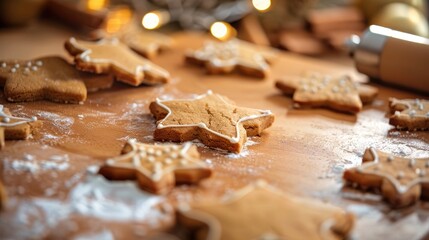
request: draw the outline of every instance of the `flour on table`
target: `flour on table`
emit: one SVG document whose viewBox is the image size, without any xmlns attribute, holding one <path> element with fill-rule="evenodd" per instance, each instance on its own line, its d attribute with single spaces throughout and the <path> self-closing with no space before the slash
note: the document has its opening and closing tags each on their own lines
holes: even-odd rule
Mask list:
<svg viewBox="0 0 429 240">
<path fill-rule="evenodd" d="M 62 116 L 54 113 L 48 112 L 40 112 L 36 114 L 39 117 L 43 120 L 48 120 L 54 124 L 58 129 L 62 130 L 63 134 L 64 132 L 65 134 L 70 132 L 70 128 L 73 124 L 74 123 L 74 119 L 75 118 Z"/>
<path fill-rule="evenodd" d="M 166 200 L 163 196 L 153 195 L 140 190 L 140 189 L 135 183 L 127 181 L 111 182 L 98 175 L 88 175 L 84 181 L 76 185 L 71 191 L 67 200 L 63 202 L 55 199 L 41 198 L 29 198 L 25 199 L 15 198 L 11 198 L 6 207 L 4 214 L 0 215 L 0 231 L 5 239 L 36 239 L 43 238 L 47 232 L 52 232 L 60 221 L 66 220 L 75 214 L 86 217 L 93 217 L 101 221 L 131 222 L 135 224 L 144 223 L 152 227 L 160 226 L 160 224 L 171 222 L 174 214 L 173 208 Z M 94 237 L 88 239 L 104 239 L 112 234 L 109 231 L 89 234 Z M 90 235 L 82 235 L 82 239 Z"/>
<path fill-rule="evenodd" d="M 157 224 L 159 220 L 165 216 L 164 210 L 167 211 L 171 210 L 169 205 L 160 206 L 165 200 L 163 197 L 143 192 L 133 182 L 125 181 L 107 181 L 101 176 L 96 175 L 90 176 L 83 182 L 77 185 L 70 193 L 70 205 L 73 210 L 83 215 L 87 215 L 102 219 L 118 221 L 150 221 L 151 224 Z"/>
<path fill-rule="evenodd" d="M 142 138 L 148 141 L 153 141 L 154 139 L 153 135 L 148 135 L 146 136 L 145 136 Z"/>
<path fill-rule="evenodd" d="M 42 142 L 47 143 L 51 143 L 60 139 L 72 133 L 71 128 L 72 127 L 74 123 L 74 119 L 75 118 L 71 117 L 62 116 L 58 114 L 49 112 L 39 111 L 40 112 L 35 112 L 35 114 L 40 120 L 44 120 L 45 121 L 47 125 L 51 125 L 54 127 L 53 132 L 49 133 L 43 133 L 43 135 Z"/>
<path fill-rule="evenodd" d="M 105 229 L 101 231 L 96 233 L 90 233 L 82 234 L 73 238 L 73 240 L 114 240 L 115 238 L 111 232 Z"/>
<path fill-rule="evenodd" d="M 29 154 L 25 154 L 21 159 L 13 159 L 5 158 L 3 161 L 5 169 L 13 170 L 16 171 L 21 172 L 23 171 L 33 173 L 37 173 L 40 171 L 50 171 L 54 170 L 59 171 L 63 171 L 67 170 L 70 166 L 69 160 L 69 156 L 67 154 L 61 155 L 54 155 L 46 159 L 38 160 L 33 156 Z"/>
<path fill-rule="evenodd" d="M 248 149 L 249 146 L 253 146 L 259 144 L 259 143 L 253 140 L 257 138 L 252 137 L 248 137 L 246 142 L 241 152 L 239 153 L 232 153 L 223 149 L 213 148 L 208 147 L 199 140 L 197 139 L 193 140 L 192 143 L 198 147 L 215 150 L 217 151 L 213 153 L 216 156 L 225 156 L 226 158 L 233 159 L 237 159 L 246 157 L 252 154 L 254 154 L 254 152 Z"/>
</svg>

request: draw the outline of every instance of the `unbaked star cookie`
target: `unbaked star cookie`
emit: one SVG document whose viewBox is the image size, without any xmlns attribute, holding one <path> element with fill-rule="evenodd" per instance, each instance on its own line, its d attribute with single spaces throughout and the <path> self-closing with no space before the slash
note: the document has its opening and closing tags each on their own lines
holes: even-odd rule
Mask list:
<svg viewBox="0 0 429 240">
<path fill-rule="evenodd" d="M 381 190 L 381 195 L 389 202 L 392 207 L 396 208 L 408 206 L 416 203 L 421 198 L 427 198 L 429 195 L 429 158 L 409 158 L 397 157 L 380 151 L 373 148 L 369 148 L 364 153 L 362 166 L 346 170 L 343 176 L 344 180 L 348 183 L 354 183 L 361 187 L 368 188 L 375 188 Z"/>
<path fill-rule="evenodd" d="M 417 99 L 401 99 L 390 98 L 389 101 L 389 106 L 391 113 L 393 113 L 389 120 L 389 123 L 399 129 L 414 130 L 429 130 L 429 100 Z"/>
<path fill-rule="evenodd" d="M 86 100 L 87 96 L 87 91 L 94 91 L 100 89 L 109 88 L 113 82 L 113 78 L 108 75 L 100 75 L 82 72 L 77 70 L 64 59 L 56 56 L 51 56 L 25 61 L 4 61 L 0 63 L 0 86 L 4 86 L 4 93 L 7 100 L 13 102 L 45 100 L 64 103 L 80 103 Z"/>
<path fill-rule="evenodd" d="M 233 152 L 240 152 L 248 136 L 260 135 L 263 130 L 271 126 L 274 120 L 274 115 L 268 110 L 262 110 L 240 107 L 236 106 L 233 102 L 221 95 L 209 92 L 191 99 L 163 100 L 158 99 L 150 104 L 150 110 L 157 120 L 157 126 L 154 135 L 154 139 L 160 141 L 166 141 L 183 142 L 198 139 L 206 145 L 212 147 L 223 149 Z"/>
<path fill-rule="evenodd" d="M 354 114 L 361 111 L 363 103 L 368 103 L 374 100 L 378 93 L 377 89 L 373 87 L 353 82 L 351 78 L 347 76 L 333 77 L 328 75 L 316 74 L 309 74 L 299 78 L 289 78 L 276 81 L 276 87 L 281 90 L 284 94 L 293 95 L 294 102 L 301 107 L 326 107 L 335 110 Z"/>
<path fill-rule="evenodd" d="M 152 145 L 140 143 L 130 139 L 125 145 L 120 156 L 108 159 L 101 168 L 99 172 L 107 178 L 113 180 L 129 180 L 136 179 L 141 188 L 150 192 L 158 194 L 167 193 L 173 188 L 176 183 L 195 183 L 211 175 L 211 170 L 207 166 L 200 158 L 199 152 L 195 146 L 190 143 L 186 143 L 182 145 Z"/>
<path fill-rule="evenodd" d="M 65 47 L 69 53 L 75 57 L 76 67 L 81 70 L 98 73 L 112 73 L 118 80 L 134 86 L 138 86 L 142 84 L 146 84 L 150 85 L 166 83 L 170 80 L 170 75 L 167 71 L 148 60 L 135 53 L 124 44 L 117 39 L 103 39 L 97 42 L 79 41 L 74 38 L 70 38 L 65 44 Z"/>
<path fill-rule="evenodd" d="M 344 239 L 353 227 L 354 219 L 353 215 L 337 207 L 316 201 L 284 194 L 274 188 L 262 183 L 254 183 L 226 197 L 220 202 L 200 204 L 191 206 L 179 206 L 177 217 L 179 224 L 194 231 L 198 239 L 214 240 L 271 239 L 281 239 L 294 240 L 301 239 L 324 240 L 333 240 Z"/>
<path fill-rule="evenodd" d="M 37 117 L 27 118 L 15 117 L 11 115 L 8 109 L 4 108 L 4 106 L 0 104 L 0 150 L 5 146 L 5 140 L 23 140 L 27 139 L 30 135 L 32 131 L 32 126 L 30 123 L 37 121 Z"/>
<path fill-rule="evenodd" d="M 275 55 L 267 50 L 262 50 L 248 43 L 237 40 L 231 40 L 226 42 L 207 42 L 201 49 L 187 52 L 186 55 L 186 60 L 189 62 L 204 65 L 209 73 L 217 74 L 218 73 L 229 73 L 236 70 L 248 75 L 257 77 L 264 78 L 268 75 L 270 71 L 268 61 Z"/>
</svg>

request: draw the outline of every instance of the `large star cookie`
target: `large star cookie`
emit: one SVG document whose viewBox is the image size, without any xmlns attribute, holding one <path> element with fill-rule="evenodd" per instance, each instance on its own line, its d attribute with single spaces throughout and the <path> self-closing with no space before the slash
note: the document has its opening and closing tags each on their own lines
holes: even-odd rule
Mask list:
<svg viewBox="0 0 429 240">
<path fill-rule="evenodd" d="M 411 99 L 405 99 L 401 100 L 393 98 L 389 100 L 390 111 L 394 114 L 389 118 L 389 123 L 399 129 L 416 130 L 429 130 L 429 100 Z"/>
<path fill-rule="evenodd" d="M 396 208 L 408 206 L 415 203 L 421 198 L 429 196 L 429 158 L 408 158 L 396 157 L 369 147 L 364 153 L 362 166 L 346 170 L 343 176 L 344 180 L 350 183 L 355 183 L 360 186 L 366 188 L 376 188 L 381 190 L 381 195 L 389 202 L 391 206 Z"/>
<path fill-rule="evenodd" d="M 339 208 L 313 200 L 306 199 L 284 194 L 273 188 L 260 183 L 255 183 L 244 188 L 229 196 L 219 203 L 210 203 L 195 205 L 191 207 L 185 206 L 180 206 L 177 212 L 179 224 L 196 231 L 195 235 L 202 239 L 218 240 L 267 239 L 284 239 L 293 240 L 300 239 L 327 240 L 344 239 L 350 231 L 354 223 L 354 216 L 346 212 Z"/>
<path fill-rule="evenodd" d="M 122 155 L 107 160 L 101 168 L 99 172 L 107 178 L 113 180 L 129 180 L 136 179 L 141 188 L 153 193 L 166 193 L 170 191 L 176 183 L 195 183 L 211 175 L 211 171 L 199 157 L 200 157 L 196 147 L 190 143 L 186 143 L 182 145 L 150 145 L 136 142 L 135 140 L 130 140 L 125 145 L 122 151 Z"/>
<path fill-rule="evenodd" d="M 162 68 L 135 53 L 124 44 L 117 39 L 103 39 L 97 42 L 79 41 L 73 38 L 71 38 L 64 44 L 68 52 L 75 57 L 76 67 L 81 70 L 99 73 L 112 73 L 118 80 L 134 86 L 138 86 L 142 84 L 147 84 L 152 85 L 156 84 L 167 83 L 170 77 L 169 73 Z"/>
<path fill-rule="evenodd" d="M 193 99 L 163 100 L 158 99 L 150 104 L 150 110 L 157 120 L 157 126 L 154 135 L 154 140 L 181 142 L 198 139 L 208 146 L 227 150 L 233 152 L 240 152 L 248 136 L 260 135 L 263 130 L 271 126 L 274 120 L 274 115 L 268 110 L 262 110 L 239 107 L 235 105 L 227 98 L 218 94 L 214 94 L 210 91 Z"/>
<path fill-rule="evenodd" d="M 186 58 L 188 62 L 204 65 L 209 73 L 229 73 L 237 69 L 243 73 L 249 75 L 263 78 L 267 76 L 270 70 L 268 63 L 269 60 L 274 57 L 274 53 L 267 50 L 262 50 L 250 44 L 237 40 L 232 40 L 225 42 L 207 42 L 201 49 L 187 52 L 186 54 Z"/>
<path fill-rule="evenodd" d="M 32 131 L 32 125 L 29 124 L 38 120 L 36 117 L 28 118 L 15 117 L 11 115 L 8 109 L 4 108 L 4 106 L 0 104 L 0 150 L 5 146 L 5 140 L 23 140 L 27 139 L 30 135 Z"/>
<path fill-rule="evenodd" d="M 85 101 L 87 97 L 87 89 L 93 91 L 98 89 L 107 88 L 111 86 L 113 82 L 113 78 L 108 75 L 99 75 L 88 73 L 78 71 L 63 58 L 55 56 L 51 56 L 27 61 L 6 61 L 0 63 L 0 86 L 4 86 L 4 93 L 7 100 L 14 102 L 28 101 L 47 100 L 55 102 L 70 103 L 79 103 Z"/>
<path fill-rule="evenodd" d="M 361 111 L 363 103 L 368 103 L 374 100 L 378 93 L 377 89 L 373 87 L 365 85 L 361 85 L 352 81 L 349 76 L 332 77 L 328 75 L 316 74 L 311 74 L 298 78 L 289 78 L 276 81 L 276 87 L 281 90 L 285 94 L 293 94 L 293 99 L 299 106 L 316 107 L 325 107 L 342 112 L 353 113 L 353 114 Z"/>
</svg>

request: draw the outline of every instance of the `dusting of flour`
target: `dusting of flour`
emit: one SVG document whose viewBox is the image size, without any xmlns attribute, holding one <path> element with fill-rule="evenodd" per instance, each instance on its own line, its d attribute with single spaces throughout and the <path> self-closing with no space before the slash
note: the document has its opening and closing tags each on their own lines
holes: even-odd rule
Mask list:
<svg viewBox="0 0 429 240">
<path fill-rule="evenodd" d="M 76 216 L 91 217 L 103 221 L 129 222 L 136 223 L 145 223 L 152 227 L 156 227 L 163 223 L 172 221 L 173 209 L 163 196 L 153 195 L 140 190 L 134 182 L 124 181 L 115 182 L 106 180 L 103 176 L 88 174 L 85 180 L 74 187 L 71 191 L 66 201 L 61 201 L 54 199 L 36 197 L 23 199 L 19 198 L 11 198 L 6 207 L 6 211 L 0 218 L 0 236 L 4 239 L 41 239 L 48 232 L 54 231 L 58 222 L 69 219 L 72 215 Z M 110 232 L 101 232 L 93 236 L 110 236 Z"/>
</svg>

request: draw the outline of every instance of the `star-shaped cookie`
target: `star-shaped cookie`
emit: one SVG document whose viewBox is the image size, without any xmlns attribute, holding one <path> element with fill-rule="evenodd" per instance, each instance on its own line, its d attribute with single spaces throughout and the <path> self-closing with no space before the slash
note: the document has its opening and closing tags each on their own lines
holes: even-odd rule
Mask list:
<svg viewBox="0 0 429 240">
<path fill-rule="evenodd" d="M 348 76 L 333 77 L 328 75 L 318 74 L 308 74 L 298 78 L 289 78 L 276 81 L 276 87 L 281 90 L 284 94 L 293 95 L 293 101 L 302 107 L 324 107 L 343 112 L 354 114 L 361 111 L 363 103 L 368 103 L 374 100 L 378 93 L 376 88 L 366 85 L 361 85 L 352 81 L 352 79 Z"/>
<path fill-rule="evenodd" d="M 125 26 L 120 30 L 114 33 L 110 34 L 103 30 L 97 30 L 95 33 L 96 36 L 102 36 L 106 38 L 118 38 L 122 42 L 135 51 L 145 57 L 151 59 L 155 57 L 158 53 L 164 50 L 169 49 L 174 45 L 173 39 L 166 35 L 153 31 L 144 30 L 140 23 L 134 22 Z"/>
<path fill-rule="evenodd" d="M 182 145 L 151 145 L 140 143 L 134 140 L 129 140 L 125 145 L 122 151 L 122 155 L 107 160 L 101 168 L 99 172 L 107 178 L 113 180 L 131 180 L 136 179 L 141 188 L 150 192 L 158 194 L 168 193 L 173 188 L 176 183 L 195 183 L 211 175 L 211 171 L 199 157 L 200 157 L 196 147 L 190 143 L 186 143 Z"/>
<path fill-rule="evenodd" d="M 284 194 L 274 188 L 261 183 L 254 183 L 226 197 L 220 202 L 200 204 L 192 206 L 179 206 L 177 217 L 179 224 L 195 231 L 195 236 L 201 237 L 197 239 L 218 240 L 238 240 L 247 239 L 251 240 L 264 239 L 284 239 L 291 240 L 302 239 L 325 240 L 344 239 L 350 231 L 354 223 L 353 215 L 333 206 L 316 201 Z"/>
<path fill-rule="evenodd" d="M 120 37 L 121 41 L 128 45 L 132 49 L 142 55 L 150 59 L 155 57 L 160 51 L 171 48 L 173 44 L 173 40 L 169 37 L 165 35 L 151 31 L 136 30 L 134 31 L 129 31 L 125 33 Z"/>
<path fill-rule="evenodd" d="M 414 130 L 429 130 L 429 100 L 417 99 L 401 99 L 390 98 L 389 101 L 389 106 L 391 113 L 393 113 L 389 120 L 389 123 L 399 129 Z"/>
<path fill-rule="evenodd" d="M 155 57 L 159 52 L 163 50 L 170 49 L 174 44 L 173 39 L 163 34 L 152 31 L 143 30 L 142 26 L 137 26 L 134 24 L 130 24 L 129 26 L 119 33 L 118 38 L 132 49 L 142 55 L 150 59 Z"/>
<path fill-rule="evenodd" d="M 375 188 L 381 190 L 381 195 L 389 202 L 392 207 L 396 208 L 408 206 L 417 202 L 420 198 L 429 196 L 429 158 L 409 158 L 397 157 L 369 147 L 364 153 L 362 166 L 346 170 L 343 176 L 344 180 L 348 183 L 354 183 L 365 188 Z"/>
<path fill-rule="evenodd" d="M 97 42 L 79 41 L 74 38 L 70 38 L 65 44 L 65 47 L 69 53 L 75 57 L 76 67 L 81 70 L 98 73 L 112 73 L 118 80 L 134 86 L 138 86 L 142 84 L 146 84 L 151 85 L 165 83 L 169 81 L 170 75 L 167 71 L 148 60 L 135 53 L 124 44 L 117 39 L 103 39 Z"/>
<path fill-rule="evenodd" d="M 204 65 L 209 73 L 217 74 L 218 73 L 229 73 L 235 70 L 238 70 L 244 74 L 257 77 L 264 78 L 268 75 L 270 71 L 268 61 L 275 56 L 273 53 L 266 50 L 262 50 L 248 43 L 234 39 L 226 42 L 206 42 L 202 48 L 194 51 L 190 51 L 186 53 L 186 58 L 188 62 Z"/>
<path fill-rule="evenodd" d="M 0 150 L 5 146 L 5 140 L 23 140 L 27 139 L 30 135 L 32 131 L 32 125 L 29 124 L 38 120 L 36 117 L 28 118 L 15 117 L 11 115 L 8 109 L 4 108 L 4 106 L 0 104 Z"/>
<path fill-rule="evenodd" d="M 63 58 L 56 56 L 51 56 L 25 61 L 4 61 L 0 63 L 0 86 L 4 86 L 4 93 L 7 100 L 13 102 L 45 100 L 64 103 L 80 103 L 86 100 L 88 90 L 93 91 L 98 89 L 107 88 L 111 86 L 113 82 L 113 78 L 108 75 L 99 75 L 78 71 Z"/>
<path fill-rule="evenodd" d="M 262 110 L 239 107 L 224 96 L 208 91 L 206 94 L 200 95 L 192 99 L 162 100 L 158 99 L 150 104 L 150 109 L 157 121 L 157 126 L 154 135 L 154 140 L 181 142 L 198 139 L 206 145 L 212 147 L 223 149 L 233 152 L 240 152 L 248 136 L 260 135 L 263 130 L 271 126 L 274 120 L 274 115 L 268 110 Z"/>
</svg>

